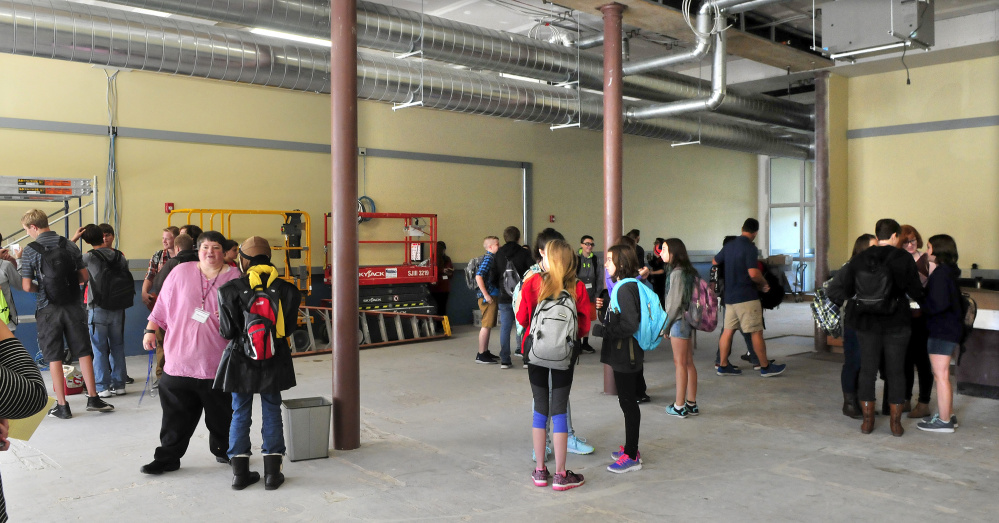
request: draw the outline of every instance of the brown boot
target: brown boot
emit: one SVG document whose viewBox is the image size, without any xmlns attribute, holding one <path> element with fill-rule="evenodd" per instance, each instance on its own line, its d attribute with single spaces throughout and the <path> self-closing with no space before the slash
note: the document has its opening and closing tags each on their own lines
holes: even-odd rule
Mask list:
<svg viewBox="0 0 999 523">
<path fill-rule="evenodd" d="M 901 424 L 901 415 L 903 411 L 904 404 L 890 404 L 890 428 L 893 436 L 900 437 L 904 434 L 904 430 Z"/>
<path fill-rule="evenodd" d="M 843 414 L 854 419 L 862 419 L 862 414 L 858 404 L 856 394 L 852 394 L 844 393 L 844 402 L 842 410 Z"/>
<path fill-rule="evenodd" d="M 902 405 L 902 413 L 906 413 L 911 411 L 911 398 L 908 398 Z"/>
<path fill-rule="evenodd" d="M 931 412 L 927 403 L 917 402 L 916 407 L 909 412 L 907 416 L 909 418 L 922 418 L 930 416 Z"/>
<path fill-rule="evenodd" d="M 861 404 L 861 408 L 863 421 L 861 427 L 861 432 L 864 434 L 869 434 L 873 431 L 875 419 L 875 402 L 871 401 L 863 401 Z"/>
</svg>

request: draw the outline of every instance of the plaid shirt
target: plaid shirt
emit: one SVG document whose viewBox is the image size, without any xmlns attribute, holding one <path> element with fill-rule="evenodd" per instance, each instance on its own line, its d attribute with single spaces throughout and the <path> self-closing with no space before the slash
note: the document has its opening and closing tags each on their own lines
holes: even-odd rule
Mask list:
<svg viewBox="0 0 999 523">
<path fill-rule="evenodd" d="M 171 257 L 169 252 L 164 250 L 159 250 L 151 257 L 145 278 L 143 279 L 151 281 L 154 280 L 156 276 L 166 263 Z"/>
<path fill-rule="evenodd" d="M 487 251 L 477 269 L 476 276 L 482 276 L 488 292 L 491 297 L 495 297 L 499 296 L 499 288 L 491 270 L 494 263 L 494 254 Z M 484 298 L 478 286 L 476 286 L 476 298 Z"/>
<path fill-rule="evenodd" d="M 821 288 L 815 290 L 813 302 L 811 306 L 812 315 L 818 327 L 827 335 L 838 338 L 843 336 L 843 326 L 841 308 L 830 299 L 827 294 L 828 289 L 832 280 L 825 281 Z"/>
</svg>

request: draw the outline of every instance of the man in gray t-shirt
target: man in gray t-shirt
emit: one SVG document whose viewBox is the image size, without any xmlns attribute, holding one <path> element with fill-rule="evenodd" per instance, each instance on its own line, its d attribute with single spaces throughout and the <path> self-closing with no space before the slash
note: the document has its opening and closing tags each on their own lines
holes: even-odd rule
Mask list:
<svg viewBox="0 0 999 523">
<path fill-rule="evenodd" d="M 85 301 L 87 305 L 90 340 L 94 354 L 94 369 L 96 388 L 100 397 L 109 397 L 113 395 L 124 395 L 127 376 L 125 361 L 124 338 L 125 309 L 113 310 L 100 307 L 94 303 L 93 283 L 107 277 L 111 270 L 121 270 L 128 271 L 128 261 L 121 252 L 113 248 L 114 233 L 105 234 L 101 227 L 91 224 L 84 227 L 81 238 L 94 249 L 83 255 L 83 260 L 91 277 L 87 286 Z"/>
</svg>

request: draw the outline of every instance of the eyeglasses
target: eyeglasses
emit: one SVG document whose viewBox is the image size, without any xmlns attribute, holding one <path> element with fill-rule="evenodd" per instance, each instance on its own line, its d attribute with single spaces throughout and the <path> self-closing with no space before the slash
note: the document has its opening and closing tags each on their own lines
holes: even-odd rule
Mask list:
<svg viewBox="0 0 999 523">
<path fill-rule="evenodd" d="M 908 239 L 910 240 L 905 240 L 903 243 L 903 245 L 916 244 L 918 243 L 916 239 Z"/>
<path fill-rule="evenodd" d="M 584 242 L 582 245 L 590 247 L 592 247 L 596 244 L 592 242 Z"/>
</svg>

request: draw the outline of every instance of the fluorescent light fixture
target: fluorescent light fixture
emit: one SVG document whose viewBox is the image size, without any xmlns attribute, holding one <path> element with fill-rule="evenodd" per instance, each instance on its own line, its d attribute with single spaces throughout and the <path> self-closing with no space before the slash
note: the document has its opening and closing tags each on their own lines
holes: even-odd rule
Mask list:
<svg viewBox="0 0 999 523">
<path fill-rule="evenodd" d="M 134 8 L 132 11 L 136 13 L 155 16 L 165 18 L 172 16 L 172 14 L 170 13 L 142 8 Z"/>
<path fill-rule="evenodd" d="M 271 37 L 299 42 L 328 47 L 331 47 L 331 41 L 289 33 L 260 28 L 251 28 L 250 33 Z"/>
<path fill-rule="evenodd" d="M 899 48 L 909 45 L 908 42 L 897 42 L 894 43 L 868 48 L 838 53 L 831 54 L 830 59 L 835 60 L 846 57 L 892 49 Z"/>
</svg>

